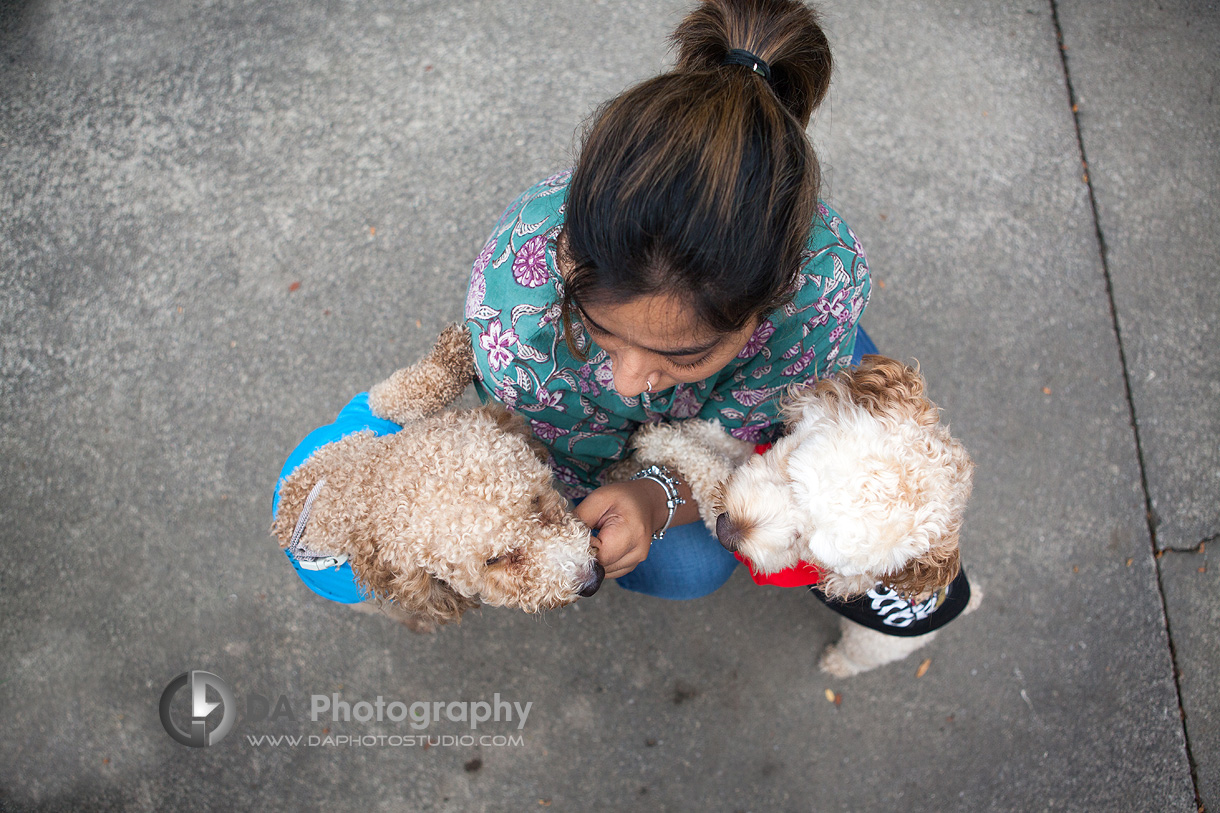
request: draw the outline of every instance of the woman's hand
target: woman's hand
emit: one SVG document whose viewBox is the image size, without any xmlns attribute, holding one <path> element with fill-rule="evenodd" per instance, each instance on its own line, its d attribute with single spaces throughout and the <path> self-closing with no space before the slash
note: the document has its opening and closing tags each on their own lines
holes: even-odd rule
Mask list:
<svg viewBox="0 0 1220 813">
<path fill-rule="evenodd" d="M 663 486 L 649 480 L 636 480 L 599 487 L 588 495 L 574 510 L 578 518 L 599 534 L 591 540 L 597 551 L 597 559 L 604 569 L 606 578 L 617 578 L 630 572 L 648 556 L 653 533 L 663 525 L 668 514 Z"/>
</svg>

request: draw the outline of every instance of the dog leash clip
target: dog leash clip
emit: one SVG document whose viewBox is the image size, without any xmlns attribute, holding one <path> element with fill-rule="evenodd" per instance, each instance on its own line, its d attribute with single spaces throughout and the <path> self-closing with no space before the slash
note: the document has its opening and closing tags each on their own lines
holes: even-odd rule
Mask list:
<svg viewBox="0 0 1220 813">
<path fill-rule="evenodd" d="M 337 568 L 348 561 L 348 557 L 346 553 L 334 555 L 309 549 L 301 545 L 301 538 L 306 527 L 313 504 L 326 481 L 324 477 L 315 484 L 307 498 L 300 514 L 288 547 L 289 552 L 300 567 L 305 570 L 320 571 L 333 567 Z"/>
</svg>

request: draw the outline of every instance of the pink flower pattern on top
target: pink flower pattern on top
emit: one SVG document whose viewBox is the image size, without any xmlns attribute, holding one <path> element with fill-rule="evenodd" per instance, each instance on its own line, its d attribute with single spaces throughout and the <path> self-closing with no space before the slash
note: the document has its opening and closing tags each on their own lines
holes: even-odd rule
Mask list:
<svg viewBox="0 0 1220 813">
<path fill-rule="evenodd" d="M 474 272 L 481 274 L 484 272 L 490 263 L 496 246 L 496 242 L 494 239 L 488 241 L 483 248 L 476 260 L 473 269 Z"/>
<path fill-rule="evenodd" d="M 770 338 L 775 332 L 775 326 L 768 320 L 763 320 L 758 326 L 747 342 L 745 347 L 737 355 L 737 359 L 749 359 L 761 352 Z"/>
<path fill-rule="evenodd" d="M 486 284 L 484 275 L 482 271 L 476 268 L 472 273 L 470 285 L 468 291 L 465 307 L 465 317 L 468 319 L 474 318 L 482 305 L 486 291 Z"/>
<path fill-rule="evenodd" d="M 547 240 L 546 235 L 537 235 L 525 243 L 519 250 L 513 262 L 512 271 L 514 279 L 521 285 L 531 288 L 536 288 L 546 284 L 548 277 L 548 272 L 545 253 Z"/>
<path fill-rule="evenodd" d="M 510 330 L 505 332 L 498 318 L 490 323 L 486 332 L 482 333 L 479 338 L 479 346 L 487 351 L 489 363 L 493 371 L 499 371 L 511 364 L 514 359 L 511 349 L 518 341 L 517 334 Z"/>
<path fill-rule="evenodd" d="M 556 440 L 564 434 L 564 430 L 548 422 L 535 420 L 529 422 L 535 436 L 539 439 L 545 442 L 550 442 Z"/>
<path fill-rule="evenodd" d="M 729 431 L 732 436 L 744 441 L 757 444 L 763 442 L 763 431 L 770 427 L 765 424 L 753 424 L 744 426 L 731 428 Z"/>
<path fill-rule="evenodd" d="M 696 391 L 687 385 L 677 385 L 670 413 L 671 417 L 678 420 L 682 420 L 692 418 L 698 415 L 700 405 Z"/>
<path fill-rule="evenodd" d="M 814 359 L 816 356 L 816 348 L 811 347 L 803 353 L 794 363 L 783 368 L 782 375 L 789 377 L 793 377 L 804 371 Z"/>
</svg>

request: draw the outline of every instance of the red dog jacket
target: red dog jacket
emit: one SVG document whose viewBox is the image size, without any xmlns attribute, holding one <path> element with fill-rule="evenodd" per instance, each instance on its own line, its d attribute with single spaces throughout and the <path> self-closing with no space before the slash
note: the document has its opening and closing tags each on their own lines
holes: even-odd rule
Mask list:
<svg viewBox="0 0 1220 813">
<path fill-rule="evenodd" d="M 763 574 L 756 572 L 752 564 L 738 553 L 734 552 L 734 556 L 740 561 L 746 565 L 753 580 L 759 585 L 773 585 L 783 587 L 794 587 L 815 585 L 822 580 L 822 573 L 819 568 L 809 563 L 801 562 L 794 566 L 769 574 Z M 756 445 L 755 450 L 756 454 L 762 454 L 771 448 L 771 443 Z"/>
</svg>

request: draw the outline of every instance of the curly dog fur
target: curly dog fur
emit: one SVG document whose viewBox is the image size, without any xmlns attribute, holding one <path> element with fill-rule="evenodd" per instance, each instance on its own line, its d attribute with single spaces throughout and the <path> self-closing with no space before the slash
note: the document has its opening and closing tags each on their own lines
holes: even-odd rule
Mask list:
<svg viewBox="0 0 1220 813">
<path fill-rule="evenodd" d="M 867 355 L 859 366 L 823 380 L 789 387 L 780 405 L 786 432 L 765 455 L 752 454 L 752 446 L 728 437 L 714 420 L 655 425 L 642 429 L 632 441 L 639 462 L 665 464 L 679 471 L 690 482 L 705 524 L 725 546 L 747 558 L 760 573 L 771 573 L 808 561 L 826 574 L 818 587 L 829 597 L 848 599 L 884 582 L 914 602 L 952 583 L 959 571 L 959 534 L 975 468 L 967 452 L 940 421 L 939 409 L 925 396 L 925 384 L 917 369 L 880 355 Z M 846 658 L 856 672 L 903 657 L 933 636 L 901 639 L 874 632 L 843 618 L 844 641 L 855 657 L 835 659 L 833 646 L 822 665 L 833 673 L 855 673 L 838 662 Z M 857 633 L 869 633 L 867 644 L 856 641 Z"/>
<path fill-rule="evenodd" d="M 967 452 L 940 421 L 938 408 L 926 398 L 924 383 L 917 370 L 892 359 L 870 354 L 856 367 L 810 385 L 790 388 L 782 405 L 786 434 L 767 452 L 736 470 L 719 494 L 718 507 L 727 519 L 718 523 L 721 538 L 766 573 L 806 561 L 827 573 L 821 588 L 830 597 L 851 598 L 883 582 L 915 601 L 949 584 L 959 572 L 959 533 L 972 482 L 973 464 Z"/>
<path fill-rule="evenodd" d="M 372 413 L 403 425 L 402 431 L 379 437 L 369 429 L 320 448 L 281 483 L 279 508 L 271 531 L 283 548 L 288 546 L 309 492 L 325 477 L 300 540 L 307 549 L 334 555 L 346 554 L 359 582 L 374 596 L 366 610 L 385 612 L 420 632 L 454 620 L 479 603 L 515 607 L 530 612 L 562 606 L 596 590 L 604 575 L 590 543 L 590 532 L 553 487 L 544 447 L 532 436 L 524 420 L 498 404 L 434 414 L 460 395 L 474 374 L 469 334 L 462 325 L 447 328 L 427 358 L 397 372 L 369 392 Z"/>
</svg>

